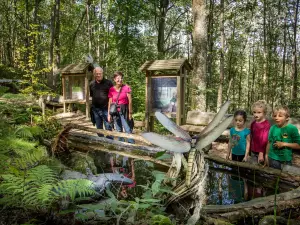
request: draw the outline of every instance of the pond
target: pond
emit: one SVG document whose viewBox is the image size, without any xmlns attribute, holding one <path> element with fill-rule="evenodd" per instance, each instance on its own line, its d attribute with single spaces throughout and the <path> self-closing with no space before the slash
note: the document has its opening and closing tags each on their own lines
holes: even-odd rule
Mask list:
<svg viewBox="0 0 300 225">
<path fill-rule="evenodd" d="M 233 169 L 226 166 L 211 162 L 209 162 L 209 168 L 206 185 L 206 194 L 207 196 L 206 205 L 228 205 L 248 201 L 259 197 L 263 197 L 275 194 L 276 180 L 265 177 L 263 177 L 248 170 L 237 169 Z M 157 170 L 163 172 L 167 172 L 166 167 L 160 167 L 151 163 L 143 161 L 135 161 L 134 172 L 137 186 L 133 186 L 128 189 L 128 198 L 140 197 L 145 190 L 138 185 L 145 185 L 150 184 L 156 180 L 152 175 L 152 171 Z M 118 172 L 126 171 L 126 174 L 130 173 L 131 167 L 130 169 L 128 158 L 120 156 L 114 161 L 118 163 L 115 165 Z M 293 187 L 287 185 L 279 182 L 277 193 L 285 192 L 291 190 Z M 111 168 L 109 164 L 105 169 L 106 172 L 111 172 Z"/>
<path fill-rule="evenodd" d="M 210 168 L 208 173 L 207 186 L 207 200 L 206 204 L 211 205 L 226 205 L 235 204 L 251 200 L 260 197 L 264 197 L 275 194 L 276 182 L 276 178 L 275 180 L 265 177 L 263 177 L 248 170 L 238 169 L 233 169 L 225 166 L 210 162 Z M 281 193 L 292 190 L 291 187 L 279 182 L 277 189 L 277 193 Z"/>
</svg>

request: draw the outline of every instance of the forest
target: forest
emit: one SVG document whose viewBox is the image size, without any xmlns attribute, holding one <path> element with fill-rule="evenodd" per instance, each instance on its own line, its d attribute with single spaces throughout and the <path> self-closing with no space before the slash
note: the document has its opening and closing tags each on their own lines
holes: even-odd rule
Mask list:
<svg viewBox="0 0 300 225">
<path fill-rule="evenodd" d="M 137 69 L 147 60 L 181 58 L 187 58 L 194 68 L 189 80 L 191 98 L 187 107 L 204 111 L 216 111 L 226 96 L 233 101 L 232 109 L 243 108 L 249 111 L 251 103 L 259 99 L 264 99 L 273 106 L 277 104 L 287 104 L 295 114 L 298 108 L 298 65 L 297 61 L 299 37 L 298 15 L 299 1 L 273 1 L 269 0 L 259 1 L 206 1 L 196 0 L 192 1 L 148 0 L 100 1 L 37 0 L 33 1 L 25 0 L 16 1 L 4 0 L 0 7 L 1 37 L 1 78 L 14 76 L 31 82 L 31 86 L 24 92 L 40 94 L 49 91 L 60 92 L 59 68 L 67 64 L 81 62 L 89 52 L 105 70 L 105 75 L 110 79 L 114 71 L 119 70 L 124 72 L 127 83 L 132 86 L 135 112 L 144 111 L 144 92 L 145 76 Z"/>
<path fill-rule="evenodd" d="M 129 137 L 138 140 L 138 145 L 112 147 L 110 142 L 95 140 L 96 129 L 73 125 L 65 127 L 57 120 L 53 120 L 53 111 L 42 112 L 35 102 L 43 95 L 62 95 L 62 78 L 61 69 L 70 64 L 84 63 L 89 54 L 103 69 L 104 76 L 112 81 L 114 71 L 123 71 L 124 82 L 132 88 L 133 116 L 137 121 L 145 118 L 146 76 L 139 68 L 148 60 L 187 59 L 193 68 L 187 80 L 185 105 L 186 111 L 195 110 L 211 113 L 221 112 L 224 117 L 226 110 L 231 114 L 238 109 L 244 109 L 251 117 L 252 103 L 263 99 L 273 108 L 278 105 L 287 105 L 293 118 L 300 117 L 298 62 L 300 38 L 299 33 L 299 0 L 114 0 L 2 0 L 0 6 L 0 199 L 1 209 L 0 220 L 2 224 L 198 224 L 257 224 L 264 215 L 272 215 L 270 225 L 282 219 L 286 225 L 291 219 L 298 218 L 300 175 L 291 175 L 285 171 L 266 170 L 261 167 L 229 162 L 198 153 L 191 145 L 182 141 L 190 152 L 188 157 L 180 152 L 180 158 L 171 150 L 139 145 L 144 139 L 136 133 Z M 102 153 L 116 153 L 116 149 L 121 151 L 120 156 L 132 156 L 136 170 L 136 188 L 127 192 L 129 198 L 120 198 L 121 187 L 99 195 L 89 187 L 94 184 L 83 178 L 92 177 L 109 161 Z M 181 202 L 187 215 L 182 215 L 182 209 L 178 205 L 171 212 L 168 206 L 176 200 L 179 191 L 180 200 L 185 198 L 188 191 L 184 185 L 174 187 L 172 177 L 184 181 L 183 172 L 189 171 L 193 189 L 196 181 L 209 177 L 209 191 L 205 209 L 207 214 L 200 216 L 193 206 Z M 243 210 L 228 206 L 230 200 L 221 197 L 232 195 L 229 183 L 236 182 L 231 175 L 238 172 L 238 184 L 244 188 L 245 195 L 240 203 Z M 57 179 L 67 167 L 76 170 L 81 177 L 89 167 L 92 172 L 77 180 Z M 253 188 L 252 199 L 257 190 L 265 200 L 245 203 L 247 188 Z M 155 130 L 162 135 L 169 134 L 166 122 L 155 124 Z M 222 134 L 221 117 L 208 130 L 218 129 L 215 139 Z M 77 135 L 74 128 L 94 133 L 94 137 Z M 186 168 L 191 156 L 198 164 L 192 169 Z M 66 142 L 75 149 L 80 147 L 85 153 L 66 150 Z M 172 165 L 177 159 L 183 167 L 172 172 Z M 227 148 L 225 143 L 212 146 L 214 151 Z M 97 204 L 86 197 L 91 195 L 96 195 Z M 157 165 L 170 167 L 169 171 L 158 169 Z M 257 189 L 256 183 L 266 186 Z M 240 174 L 240 167 L 244 167 L 244 174 Z M 220 170 L 227 170 L 226 174 L 220 174 Z M 210 205 L 227 205 L 222 208 Z M 265 185 L 266 179 L 273 181 Z M 75 166 L 76 160 L 82 164 Z M 168 175 L 171 181 L 165 182 Z M 204 165 L 204 159 L 210 161 Z M 248 174 L 247 169 L 255 173 Z M 207 173 L 205 165 L 210 168 Z M 275 204 L 272 198 L 275 193 Z M 244 195 L 238 191 L 236 195 Z M 150 152 L 141 154 L 145 150 Z"/>
</svg>

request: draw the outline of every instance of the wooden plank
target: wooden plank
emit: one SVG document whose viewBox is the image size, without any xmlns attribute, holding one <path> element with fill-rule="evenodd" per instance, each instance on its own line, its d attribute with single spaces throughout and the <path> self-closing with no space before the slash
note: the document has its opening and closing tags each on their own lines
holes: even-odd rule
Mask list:
<svg viewBox="0 0 300 225">
<path fill-rule="evenodd" d="M 86 111 L 86 118 L 89 119 L 90 119 L 90 108 L 89 95 L 90 97 L 89 89 L 89 85 L 88 74 L 86 74 L 85 81 L 85 95 Z"/>
<path fill-rule="evenodd" d="M 146 71 L 146 88 L 145 95 L 146 93 L 145 104 L 145 119 L 146 123 L 145 126 L 147 131 L 151 130 L 150 129 L 149 127 L 150 115 L 150 110 L 149 105 L 150 107 L 150 101 L 151 91 L 149 90 L 150 88 L 151 83 L 151 79 L 152 78 L 148 77 L 149 73 L 150 72 Z"/>
<path fill-rule="evenodd" d="M 141 71 L 142 71 L 149 70 L 147 71 L 153 70 L 151 71 L 158 70 L 180 70 L 181 66 L 184 64 L 187 69 L 191 70 L 192 68 L 187 59 L 171 59 L 167 60 L 161 60 L 147 61 L 138 69 Z"/>
<path fill-rule="evenodd" d="M 63 77 L 62 78 L 62 84 L 63 92 L 63 96 L 64 102 L 66 100 L 66 84 L 65 79 L 67 78 Z M 63 102 L 64 112 L 65 114 L 66 112 L 66 104 L 67 103 Z"/>
<path fill-rule="evenodd" d="M 68 74 L 81 73 L 85 73 L 85 72 L 89 66 L 93 66 L 89 63 L 81 63 L 77 64 L 70 64 L 65 67 L 62 70 L 61 68 L 61 73 L 64 75 Z"/>
<path fill-rule="evenodd" d="M 202 126 L 207 126 L 212 120 L 215 117 L 216 113 L 209 112 L 193 111 L 188 111 L 187 115 L 186 124 Z M 246 123 L 246 127 L 250 127 L 251 122 L 253 121 L 253 117 L 248 115 Z M 232 123 L 228 126 L 231 127 L 233 126 L 233 123 Z M 226 117 L 228 116 L 233 114 L 227 114 L 225 115 Z"/>
<path fill-rule="evenodd" d="M 181 118 L 182 112 L 182 98 L 181 94 L 183 90 L 181 88 L 181 78 L 179 75 L 177 78 L 177 91 L 176 95 L 177 94 L 176 98 L 177 103 L 176 112 L 176 123 L 177 125 L 181 125 L 182 123 L 180 122 L 182 122 Z"/>
<path fill-rule="evenodd" d="M 151 77 L 159 78 L 170 77 L 177 77 L 178 75 L 174 73 L 175 74 L 152 74 Z M 149 77 L 151 76 L 149 75 L 148 75 Z"/>
<path fill-rule="evenodd" d="M 145 121 L 140 121 L 134 120 L 134 127 L 139 128 L 144 128 L 145 126 Z"/>
<path fill-rule="evenodd" d="M 182 81 L 183 79 L 182 86 L 182 97 L 183 101 L 182 108 L 183 106 L 182 113 L 183 117 L 182 122 L 182 124 L 185 124 L 186 122 L 186 103 L 187 101 L 186 96 L 188 96 L 187 93 L 187 71 L 183 66 L 182 68 L 183 77 Z"/>
<path fill-rule="evenodd" d="M 67 99 L 69 100 L 64 100 L 64 103 L 74 103 L 85 104 L 86 102 L 86 100 L 71 99 Z"/>
<path fill-rule="evenodd" d="M 193 111 L 188 111 L 187 116 L 186 124 L 188 125 L 203 126 L 207 126 L 210 121 L 215 117 L 216 113 L 207 112 Z M 294 125 L 300 130 L 300 118 L 291 117 L 288 122 Z M 250 128 L 250 126 L 253 120 L 253 116 L 248 116 L 247 119 L 246 123 L 246 127 Z M 275 123 L 271 117 L 267 117 L 272 126 Z M 229 128 L 234 126 L 232 122 L 228 127 Z M 190 127 L 191 130 L 196 129 L 197 131 L 197 128 Z M 226 116 L 233 115 L 231 114 L 227 114 Z"/>
<path fill-rule="evenodd" d="M 206 127 L 204 126 L 187 125 L 181 125 L 180 127 L 185 130 L 189 132 L 198 133 L 199 133 Z M 225 137 L 223 138 L 229 138 L 230 132 L 229 128 L 228 130 L 227 128 L 221 135 Z"/>
</svg>

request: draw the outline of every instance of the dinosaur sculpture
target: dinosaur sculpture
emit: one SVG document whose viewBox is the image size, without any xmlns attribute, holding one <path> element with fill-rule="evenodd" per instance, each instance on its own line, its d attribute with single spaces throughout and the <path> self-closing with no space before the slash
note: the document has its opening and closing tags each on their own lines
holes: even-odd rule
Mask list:
<svg viewBox="0 0 300 225">
<path fill-rule="evenodd" d="M 133 184 L 133 181 L 130 179 L 121 174 L 113 173 L 107 173 L 95 175 L 93 175 L 91 171 L 88 167 L 87 170 L 87 175 L 85 175 L 79 172 L 73 171 L 65 170 L 61 176 L 64 179 L 87 179 L 93 182 L 93 186 L 92 188 L 98 193 L 102 193 L 106 188 L 110 187 L 111 183 L 125 184 L 126 185 Z"/>
</svg>

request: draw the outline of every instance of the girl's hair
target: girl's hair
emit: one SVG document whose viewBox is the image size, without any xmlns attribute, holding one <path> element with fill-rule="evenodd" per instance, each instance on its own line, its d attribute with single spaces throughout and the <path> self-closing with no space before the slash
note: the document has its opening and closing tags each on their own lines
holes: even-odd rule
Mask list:
<svg viewBox="0 0 300 225">
<path fill-rule="evenodd" d="M 262 108 L 265 114 L 269 114 L 267 113 L 271 110 L 269 110 L 269 106 L 265 100 L 258 100 L 257 102 L 253 103 L 251 108 L 253 112 L 253 110 L 254 108 L 259 107 L 257 108 Z"/>
<path fill-rule="evenodd" d="M 284 111 L 286 115 L 286 117 L 290 117 L 290 111 L 288 107 L 286 106 L 276 106 L 273 110 L 273 114 L 276 112 L 280 111 Z"/>
<path fill-rule="evenodd" d="M 122 72 L 121 71 L 117 71 L 113 74 L 113 78 L 114 80 L 117 76 L 121 76 L 123 79 L 124 76 Z"/>
<path fill-rule="evenodd" d="M 247 117 L 247 113 L 243 110 L 238 110 L 234 113 L 234 117 L 238 116 L 238 115 L 242 116 L 245 122 L 246 122 Z"/>
</svg>

